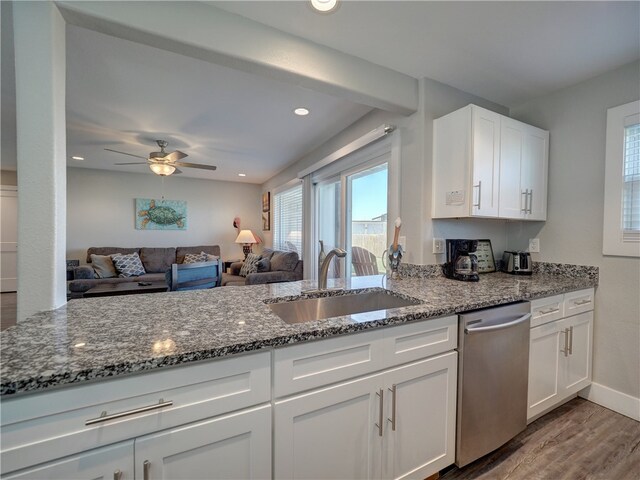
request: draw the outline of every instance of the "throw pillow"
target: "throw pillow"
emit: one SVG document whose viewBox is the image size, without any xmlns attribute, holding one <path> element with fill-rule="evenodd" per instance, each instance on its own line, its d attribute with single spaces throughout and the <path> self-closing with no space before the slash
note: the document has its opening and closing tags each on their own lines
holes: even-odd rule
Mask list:
<svg viewBox="0 0 640 480">
<path fill-rule="evenodd" d="M 261 257 L 256 254 L 250 253 L 245 260 L 240 270 L 239 275 L 245 277 L 251 273 L 255 273 L 259 270 L 257 265 Z"/>
<path fill-rule="evenodd" d="M 210 261 L 219 260 L 220 258 L 220 257 L 215 255 L 209 254 L 203 251 L 199 254 L 205 256 L 207 262 Z"/>
<path fill-rule="evenodd" d="M 269 258 L 261 258 L 257 264 L 257 270 L 259 273 L 271 271 L 271 264 Z"/>
<path fill-rule="evenodd" d="M 127 255 L 117 254 L 111 255 L 111 258 L 120 277 L 130 277 L 142 275 L 146 273 L 138 253 L 135 252 Z"/>
<path fill-rule="evenodd" d="M 287 252 L 275 251 L 271 258 L 271 270 L 276 271 L 294 271 L 297 265 L 299 258 L 297 252 Z"/>
<path fill-rule="evenodd" d="M 193 254 L 189 253 L 185 254 L 184 260 L 183 264 L 187 264 L 205 262 L 207 261 L 207 254 L 203 252 L 199 254 Z"/>
<path fill-rule="evenodd" d="M 96 278 L 112 278 L 118 276 L 117 272 L 111 257 L 107 255 L 103 255 L 91 254 L 90 256 L 93 269 L 94 269 Z"/>
</svg>

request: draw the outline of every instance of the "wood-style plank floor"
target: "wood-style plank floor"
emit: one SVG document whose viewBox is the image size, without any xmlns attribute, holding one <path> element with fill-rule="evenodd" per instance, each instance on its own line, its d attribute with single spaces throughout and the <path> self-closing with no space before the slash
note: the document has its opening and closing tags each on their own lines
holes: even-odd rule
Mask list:
<svg viewBox="0 0 640 480">
<path fill-rule="evenodd" d="M 492 453 L 461 469 L 455 467 L 441 474 L 441 480 L 477 479 L 482 480 L 636 480 L 640 480 L 640 423 L 636 421 L 581 398 L 577 398 L 542 417 L 528 426 L 526 430 L 502 447 Z"/>
</svg>

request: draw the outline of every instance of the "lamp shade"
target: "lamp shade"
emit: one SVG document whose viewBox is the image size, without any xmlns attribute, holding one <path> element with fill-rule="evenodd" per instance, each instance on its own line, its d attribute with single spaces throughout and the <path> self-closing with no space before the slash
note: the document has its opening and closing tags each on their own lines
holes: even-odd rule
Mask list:
<svg viewBox="0 0 640 480">
<path fill-rule="evenodd" d="M 257 243 L 256 239 L 252 231 L 247 229 L 248 230 L 241 230 L 234 243 L 248 244 L 252 244 Z"/>
<path fill-rule="evenodd" d="M 172 165 L 160 163 L 151 163 L 149 166 L 152 171 L 156 174 L 162 176 L 167 176 L 173 174 L 177 168 Z"/>
</svg>

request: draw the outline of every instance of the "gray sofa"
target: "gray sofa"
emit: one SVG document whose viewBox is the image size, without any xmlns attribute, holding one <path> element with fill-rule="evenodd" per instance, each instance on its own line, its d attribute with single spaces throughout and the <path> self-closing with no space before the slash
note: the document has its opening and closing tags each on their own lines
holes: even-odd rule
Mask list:
<svg viewBox="0 0 640 480">
<path fill-rule="evenodd" d="M 303 263 L 299 258 L 297 252 L 290 252 L 274 251 L 266 248 L 260 256 L 264 261 L 260 263 L 264 270 L 260 270 L 256 273 L 251 273 L 244 277 L 239 275 L 243 262 L 238 262 L 231 264 L 230 273 L 223 273 L 222 278 L 222 286 L 231 286 L 250 285 L 297 281 L 303 279 Z"/>
<path fill-rule="evenodd" d="M 74 279 L 70 281 L 68 287 L 72 297 L 79 296 L 94 286 L 107 283 L 135 282 L 144 281 L 164 281 L 166 271 L 171 269 L 172 264 L 183 264 L 186 253 L 198 254 L 203 251 L 209 254 L 220 257 L 220 249 L 218 245 L 179 247 L 136 247 L 132 248 L 120 247 L 92 247 L 87 250 L 87 264 L 75 268 L 73 272 Z M 95 272 L 91 265 L 91 254 L 104 255 L 112 255 L 116 253 L 129 254 L 134 252 L 138 253 L 146 272 L 144 275 L 129 277 L 95 278 Z"/>
</svg>

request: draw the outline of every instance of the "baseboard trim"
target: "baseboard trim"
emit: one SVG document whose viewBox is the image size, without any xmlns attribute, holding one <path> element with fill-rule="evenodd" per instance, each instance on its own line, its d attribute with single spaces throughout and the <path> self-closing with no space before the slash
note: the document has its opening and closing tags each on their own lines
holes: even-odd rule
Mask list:
<svg viewBox="0 0 640 480">
<path fill-rule="evenodd" d="M 640 422 L 640 399 L 597 383 L 593 383 L 589 386 L 579 392 L 579 396 L 609 409 Z"/>
</svg>

